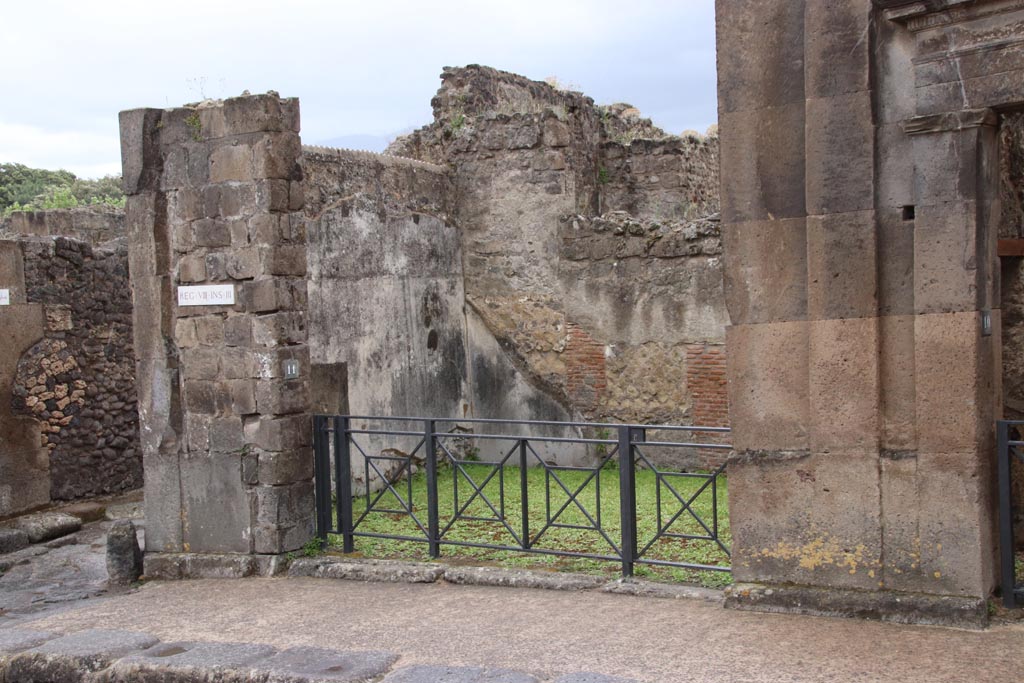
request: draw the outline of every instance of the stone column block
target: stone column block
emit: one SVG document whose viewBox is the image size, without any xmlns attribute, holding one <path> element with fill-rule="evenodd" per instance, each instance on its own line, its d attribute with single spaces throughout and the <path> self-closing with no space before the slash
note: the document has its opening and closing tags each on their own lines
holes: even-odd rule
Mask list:
<svg viewBox="0 0 1024 683">
<path fill-rule="evenodd" d="M 725 113 L 798 103 L 804 101 L 804 2 L 800 0 L 719 0 L 716 21 L 718 44 L 718 75 L 720 111 Z M 756 71 L 750 69 L 751 64 L 760 65 Z"/>
<path fill-rule="evenodd" d="M 767 109 L 739 111 L 720 115 L 722 187 L 722 217 L 726 224 L 759 220 L 801 218 L 806 215 L 804 132 L 805 124 L 805 103 L 801 102 Z"/>
<path fill-rule="evenodd" d="M 879 415 L 879 385 L 878 318 L 854 318 L 843 320 L 823 320 L 808 323 L 810 343 L 809 364 L 810 448 L 815 453 L 849 450 L 874 452 L 878 449 Z"/>
<path fill-rule="evenodd" d="M 864 317 L 875 316 L 878 310 L 877 283 L 878 270 L 876 261 L 877 243 L 874 210 L 807 217 L 807 295 L 808 317 L 814 320 Z"/>
<path fill-rule="evenodd" d="M 994 404 L 994 390 L 991 369 L 983 362 L 986 355 L 992 356 L 982 348 L 992 345 L 992 337 L 981 337 L 981 316 L 977 311 L 921 315 L 915 317 L 915 351 L 916 405 L 919 447 L 921 451 L 934 453 L 973 452 L 992 446 L 994 429 L 992 409 L 984 407 Z"/>
<path fill-rule="evenodd" d="M 727 307 L 733 324 L 777 322 L 807 319 L 807 259 L 808 253 L 806 219 L 796 219 L 729 224 L 723 230 L 723 241 L 726 254 L 724 280 Z"/>
<path fill-rule="evenodd" d="M 879 389 L 881 416 L 880 443 L 881 448 L 894 454 L 913 452 L 917 447 L 917 423 L 916 400 L 917 390 L 915 370 L 915 317 L 911 315 L 879 317 Z"/>
<path fill-rule="evenodd" d="M 732 326 L 727 332 L 730 419 L 733 426 L 733 443 L 737 453 L 771 451 L 806 451 L 809 447 L 809 331 L 807 322 L 786 322 L 766 324 Z"/>
<path fill-rule="evenodd" d="M 870 61 L 871 33 L 873 29 L 871 0 L 813 0 L 805 4 L 804 24 L 805 30 L 805 58 L 804 82 L 807 98 L 831 97 L 870 90 Z"/>
<path fill-rule="evenodd" d="M 874 129 L 871 92 L 866 91 L 826 98 L 807 100 L 806 107 L 805 152 L 806 156 L 806 211 L 812 215 L 870 210 L 874 208 Z"/>
<path fill-rule="evenodd" d="M 755 457 L 744 458 L 730 467 L 730 522 L 734 541 L 733 576 L 737 582 L 752 581 L 874 590 L 881 579 L 882 550 L 878 509 L 879 483 L 877 453 L 844 451 L 821 455 L 761 454 Z"/>
</svg>

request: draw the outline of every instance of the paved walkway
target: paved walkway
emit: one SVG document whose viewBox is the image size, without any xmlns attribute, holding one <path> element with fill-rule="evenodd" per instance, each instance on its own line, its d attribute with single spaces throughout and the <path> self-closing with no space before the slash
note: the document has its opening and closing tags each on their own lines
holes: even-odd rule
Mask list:
<svg viewBox="0 0 1024 683">
<path fill-rule="evenodd" d="M 986 682 L 1008 683 L 1024 680 L 1024 625 L 1001 625 L 984 632 L 927 627 L 912 627 L 854 620 L 728 612 L 715 603 L 689 599 L 672 600 L 603 594 L 439 584 L 393 584 L 297 578 L 279 579 L 209 580 L 148 584 L 133 593 L 88 600 L 54 613 L 24 616 L 16 626 L 65 633 L 90 628 L 113 628 L 145 632 L 166 641 L 187 640 L 268 644 L 281 648 L 305 645 L 344 650 L 387 650 L 400 656 L 397 666 L 421 664 L 497 667 L 526 671 L 549 680 L 566 673 L 589 671 L 653 682 L 899 681 L 903 683 Z"/>
</svg>

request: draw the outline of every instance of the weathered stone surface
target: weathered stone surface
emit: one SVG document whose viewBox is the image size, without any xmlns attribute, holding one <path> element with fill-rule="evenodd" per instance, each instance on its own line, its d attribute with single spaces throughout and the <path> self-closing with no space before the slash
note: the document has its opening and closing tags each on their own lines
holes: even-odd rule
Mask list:
<svg viewBox="0 0 1024 683">
<path fill-rule="evenodd" d="M 983 629 L 989 621 L 985 599 L 874 591 L 848 591 L 807 586 L 767 586 L 737 582 L 726 591 L 726 605 L 734 609 L 751 609 L 759 611 L 880 619 L 900 623 L 928 624 Z"/>
<path fill-rule="evenodd" d="M 596 588 L 605 584 L 606 580 L 601 577 L 558 572 L 545 573 L 536 571 L 518 570 L 489 567 L 458 567 L 454 566 L 445 568 L 443 578 L 448 582 L 457 584 L 499 586 L 561 590 L 587 590 Z"/>
<path fill-rule="evenodd" d="M 381 560 L 352 560 L 340 558 L 321 557 L 319 558 L 300 558 L 292 562 L 288 570 L 288 576 L 306 576 L 310 577 L 369 581 L 427 583 L 436 582 L 445 575 L 445 567 L 438 565 L 411 563 Z"/>
<path fill-rule="evenodd" d="M 721 602 L 723 598 L 722 591 L 683 584 L 669 584 L 633 579 L 618 579 L 607 583 L 601 588 L 602 592 L 635 596 L 674 599 L 696 599 L 714 602 Z"/>
<path fill-rule="evenodd" d="M 554 679 L 553 683 L 639 683 L 637 679 L 609 676 L 603 674 L 595 673 L 582 672 L 564 675 Z"/>
<path fill-rule="evenodd" d="M 38 543 L 60 537 L 78 531 L 82 526 L 81 520 L 76 517 L 62 513 L 51 512 L 23 516 L 16 519 L 12 525 L 24 532 L 32 543 Z"/>
<path fill-rule="evenodd" d="M 809 395 L 809 332 L 806 321 L 782 323 L 734 326 L 728 329 L 727 345 L 730 354 L 729 371 L 729 400 L 733 425 L 733 444 L 737 452 L 752 451 L 802 451 L 809 447 L 808 439 L 810 414 Z"/>
<path fill-rule="evenodd" d="M 37 647 L 50 640 L 57 638 L 58 634 L 39 630 L 15 628 L 0 630 L 0 655 L 9 655 L 14 654 Z"/>
<path fill-rule="evenodd" d="M 299 646 L 287 649 L 256 665 L 257 671 L 268 673 L 268 683 L 289 683 L 300 680 L 316 683 L 332 681 L 346 682 L 365 681 L 385 674 L 398 659 L 398 655 L 381 651 L 337 651 L 320 648 Z"/>
<path fill-rule="evenodd" d="M 125 657 L 114 663 L 110 670 L 104 673 L 104 678 L 112 683 L 163 683 L 167 681 L 191 681 L 213 683 L 229 683 L 251 681 L 251 670 L 277 653 L 276 648 L 268 645 L 241 643 L 179 642 L 168 642 L 157 645 L 142 653 Z"/>
<path fill-rule="evenodd" d="M 540 683 L 536 677 L 525 673 L 500 669 L 486 669 L 478 667 L 453 667 L 420 665 L 401 668 L 396 670 L 384 678 L 382 683 Z"/>
<path fill-rule="evenodd" d="M 0 528 L 0 554 L 10 553 L 25 548 L 31 543 L 28 535 L 24 530 L 13 528 Z"/>
<path fill-rule="evenodd" d="M 106 542 L 107 552 L 106 557 L 108 574 L 112 585 L 123 586 L 129 585 L 137 580 L 143 571 L 143 556 L 138 540 L 135 526 L 132 521 L 124 519 L 116 521 L 109 529 Z"/>
<path fill-rule="evenodd" d="M 124 631 L 94 629 L 82 631 L 51 640 L 35 648 L 13 656 L 6 666 L 6 681 L 50 681 L 65 683 L 87 680 L 90 675 L 107 668 L 118 659 L 150 647 L 159 642 L 157 638 L 143 633 Z"/>
</svg>

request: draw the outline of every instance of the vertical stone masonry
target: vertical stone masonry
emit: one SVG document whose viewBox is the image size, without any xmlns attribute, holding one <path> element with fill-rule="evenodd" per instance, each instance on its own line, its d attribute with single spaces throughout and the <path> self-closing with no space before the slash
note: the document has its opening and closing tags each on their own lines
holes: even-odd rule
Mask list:
<svg viewBox="0 0 1024 683">
<path fill-rule="evenodd" d="M 138 363 L 137 379 L 145 475 L 148 553 L 278 554 L 298 548 L 313 536 L 313 505 L 306 282 L 306 247 L 301 180 L 298 101 L 269 93 L 165 110 L 141 109 L 121 113 L 121 131 Z M 180 287 L 230 284 L 236 297 L 233 306 L 178 306 Z M 285 379 L 284 361 L 298 360 L 299 378 Z M 155 555 L 148 560 L 147 574 L 158 568 Z"/>
<path fill-rule="evenodd" d="M 998 109 L 1020 102 L 1021 53 L 993 36 L 1019 32 L 1024 10 L 1005 2 L 923 3 L 902 0 L 774 1 L 720 0 L 717 4 L 726 296 L 732 324 L 728 331 L 731 416 L 738 459 L 729 471 L 734 574 L 740 583 L 728 601 L 732 606 L 867 615 L 931 622 L 982 621 L 994 581 L 993 424 L 1000 411 L 999 306 L 995 243 L 998 216 Z"/>
</svg>

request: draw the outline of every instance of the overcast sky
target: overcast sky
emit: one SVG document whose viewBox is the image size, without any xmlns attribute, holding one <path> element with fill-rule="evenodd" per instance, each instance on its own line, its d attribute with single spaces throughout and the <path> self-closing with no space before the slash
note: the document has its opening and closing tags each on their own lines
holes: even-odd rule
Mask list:
<svg viewBox="0 0 1024 683">
<path fill-rule="evenodd" d="M 275 90 L 301 99 L 304 144 L 347 143 L 379 148 L 383 140 L 429 122 L 441 67 L 480 63 L 541 80 L 551 76 L 593 97 L 599 103 L 630 102 L 667 131 L 704 130 L 716 120 L 713 0 L 519 0 L 515 2 L 378 0 L 195 2 L 7 0 L 0 17 L 0 160 L 45 168 L 65 168 L 85 178 L 120 172 L 117 111 L 144 106 L 169 107 L 204 99 Z"/>
</svg>

